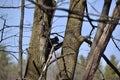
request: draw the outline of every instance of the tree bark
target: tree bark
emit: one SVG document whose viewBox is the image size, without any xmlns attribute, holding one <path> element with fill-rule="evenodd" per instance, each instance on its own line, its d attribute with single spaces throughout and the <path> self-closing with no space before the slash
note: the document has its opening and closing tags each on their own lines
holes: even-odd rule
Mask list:
<svg viewBox="0 0 120 80">
<path fill-rule="evenodd" d="M 103 30 L 103 33 L 102 33 L 100 38 L 99 39 L 98 43 L 97 43 L 95 48 L 94 49 L 92 54 L 88 61 L 88 62 L 85 73 L 83 77 L 83 80 L 92 80 L 97 69 L 100 61 L 100 58 L 103 53 L 104 52 L 107 45 L 110 39 L 111 35 L 117 24 L 119 20 L 118 16 L 119 18 L 120 16 L 120 12 L 119 14 L 120 8 L 120 0 L 118 0 L 117 4 L 113 12 L 112 17 L 108 20 L 114 23 L 108 23 Z"/>
<path fill-rule="evenodd" d="M 23 40 L 22 41 L 23 37 L 23 32 L 24 18 L 24 0 L 22 0 L 21 3 L 21 13 L 20 26 L 19 31 L 20 29 L 19 34 L 19 62 L 18 60 L 19 66 L 19 76 L 20 80 L 22 80 L 23 76 L 23 68 L 22 64 L 23 60 L 23 52 L 22 48 Z"/>
<path fill-rule="evenodd" d="M 60 79 L 65 80 L 73 80 L 74 76 L 75 69 L 76 67 L 76 63 L 78 54 L 79 48 L 83 41 L 83 39 L 81 35 L 81 30 L 83 19 L 85 4 L 86 0 L 71 0 L 70 3 L 70 9 L 71 11 L 75 11 L 81 14 L 82 15 L 77 15 L 70 13 L 69 14 L 67 25 L 65 33 L 64 42 L 63 41 L 62 51 L 61 55 L 72 54 L 67 56 L 66 56 L 60 60 L 59 69 L 60 67 L 59 79 L 62 80 Z"/>
<path fill-rule="evenodd" d="M 38 79 L 41 74 L 43 67 L 45 63 L 45 54 L 49 53 L 47 52 L 48 50 L 47 51 L 48 47 L 48 43 L 50 35 L 51 27 L 51 23 L 54 11 L 55 10 L 44 10 L 41 8 L 37 6 L 35 6 L 34 19 L 33 27 L 32 32 L 31 40 L 30 41 L 30 45 L 28 51 L 28 60 L 26 69 L 25 74 L 24 76 L 26 80 L 38 80 Z M 52 7 L 56 5 L 53 2 L 53 0 L 38 0 L 36 1 L 39 5 L 39 3 L 43 3 L 43 5 L 50 7 Z M 42 76 L 42 80 L 45 80 L 46 78 L 46 72 L 42 73 L 43 77 Z"/>
<path fill-rule="evenodd" d="M 110 7 L 111 5 L 112 0 L 104 0 L 104 4 L 103 8 L 100 19 L 101 20 L 105 21 L 105 22 L 100 22 L 98 25 L 96 34 L 92 44 L 90 52 L 88 56 L 89 59 L 91 55 L 92 55 L 93 51 L 97 44 L 103 32 L 104 28 L 106 25 L 106 21 L 108 20 L 107 15 L 108 17 Z"/>
</svg>

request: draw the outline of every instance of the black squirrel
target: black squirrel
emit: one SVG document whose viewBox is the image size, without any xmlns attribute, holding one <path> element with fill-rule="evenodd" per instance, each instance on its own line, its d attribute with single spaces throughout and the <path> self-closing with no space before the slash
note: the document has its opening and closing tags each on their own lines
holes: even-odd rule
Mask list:
<svg viewBox="0 0 120 80">
<path fill-rule="evenodd" d="M 45 55 L 45 60 L 46 62 L 49 56 L 49 54 L 53 45 L 55 45 L 59 44 L 59 40 L 57 36 L 55 36 L 55 37 L 50 39 L 48 43 L 48 50 Z"/>
</svg>

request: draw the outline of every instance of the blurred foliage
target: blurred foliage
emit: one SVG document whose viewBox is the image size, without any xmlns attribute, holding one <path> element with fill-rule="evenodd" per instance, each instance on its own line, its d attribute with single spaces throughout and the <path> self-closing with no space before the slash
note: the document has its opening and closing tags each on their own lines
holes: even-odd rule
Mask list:
<svg viewBox="0 0 120 80">
<path fill-rule="evenodd" d="M 82 76 L 83 76 L 87 62 L 87 60 L 86 57 L 83 56 L 83 55 L 79 55 L 78 61 L 76 67 L 75 77 L 74 77 L 74 80 L 82 80 Z M 97 72 L 96 72 L 94 77 L 93 80 L 101 80 L 102 79 L 101 74 L 99 70 L 97 70 Z M 103 70 L 101 69 L 102 67 L 101 63 L 100 63 L 99 68 L 100 70 Z M 101 72 L 102 72 L 102 71 Z"/>
<path fill-rule="evenodd" d="M 108 80 L 119 80 L 119 77 L 118 76 L 112 68 L 108 65 L 106 65 L 105 68 L 105 73 L 104 71 L 105 79 Z M 116 59 L 115 55 L 111 55 L 110 62 L 119 70 L 120 70 L 119 61 L 117 60 Z"/>
<path fill-rule="evenodd" d="M 11 55 L 10 57 L 9 53 L 6 52 L 6 47 L 5 47 L 2 45 L 0 45 L 0 80 L 16 80 L 18 77 L 18 64 L 11 61 Z M 82 80 L 82 77 L 84 73 L 86 64 L 87 64 L 87 60 L 86 57 L 82 56 L 84 55 L 79 55 L 78 61 L 76 66 L 76 70 L 75 73 L 74 80 Z M 119 78 L 115 72 L 108 66 L 110 65 L 106 65 L 104 69 L 104 71 L 105 80 L 119 80 Z M 58 73 L 58 68 L 56 62 L 54 65 L 53 63 L 50 67 L 49 65 L 48 71 L 47 80 L 55 80 L 55 77 L 57 76 L 53 75 Z M 120 70 L 119 62 L 113 54 L 110 59 L 111 62 Z M 98 69 L 97 72 L 96 72 L 93 80 L 102 80 L 102 76 L 103 77 Z M 26 60 L 23 60 L 23 68 L 25 71 Z M 103 71 L 102 67 L 103 68 L 101 64 L 100 62 L 99 69 L 102 70 L 101 72 L 103 72 Z"/>
<path fill-rule="evenodd" d="M 83 75 L 85 70 L 85 67 L 87 63 L 87 61 L 86 57 L 85 57 L 82 55 L 81 54 L 78 58 L 78 61 L 76 65 L 75 75 L 74 76 L 74 80 L 82 80 Z M 59 73 L 58 69 L 59 69 L 56 63 L 54 64 L 51 65 L 51 67 L 50 65 L 48 69 L 47 80 L 55 80 L 56 79 L 55 76 L 56 78 L 55 74 Z M 100 76 L 103 74 L 100 73 L 103 72 L 104 71 L 99 72 L 101 71 L 98 71 L 101 70 L 103 70 L 102 67 L 101 63 L 100 62 L 99 69 L 99 70 L 97 70 L 97 72 L 96 72 L 93 80 L 102 80 L 102 77 L 104 76 Z M 51 75 L 51 73 L 52 73 L 52 74 Z"/>
<path fill-rule="evenodd" d="M 5 47 L 2 45 L 0 45 L 0 80 L 15 80 L 17 77 L 17 64 L 11 62 L 11 57 L 10 56 L 6 51 L 6 47 Z"/>
</svg>

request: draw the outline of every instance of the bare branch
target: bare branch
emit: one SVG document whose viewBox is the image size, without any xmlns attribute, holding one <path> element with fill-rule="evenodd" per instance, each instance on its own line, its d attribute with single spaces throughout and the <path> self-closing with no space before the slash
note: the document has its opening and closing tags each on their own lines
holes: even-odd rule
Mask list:
<svg viewBox="0 0 120 80">
<path fill-rule="evenodd" d="M 86 5 L 86 16 L 88 20 L 88 21 L 92 27 L 92 29 L 89 35 L 89 39 L 90 37 L 91 36 L 93 31 L 97 26 L 95 26 L 93 25 L 91 20 L 92 20 L 89 15 L 87 3 L 87 1 L 85 5 Z"/>
<path fill-rule="evenodd" d="M 53 45 L 50 52 L 49 56 L 46 63 L 45 64 L 45 65 L 42 71 L 41 70 L 41 74 L 38 80 L 41 80 L 42 78 L 43 73 L 46 71 L 48 64 L 49 63 L 51 58 L 52 58 L 52 56 L 54 49 L 55 46 Z"/>
<path fill-rule="evenodd" d="M 56 61 L 64 57 L 71 55 L 73 55 L 73 53 L 68 53 L 70 54 L 66 54 L 59 56 L 61 57 L 58 57 L 51 61 L 48 65 L 49 66 Z"/>
<path fill-rule="evenodd" d="M 50 7 L 46 6 L 42 3 L 39 3 L 39 4 L 32 0 L 27 0 L 34 4 L 40 8 L 45 12 L 48 14 L 50 14 L 45 11 L 46 9 L 51 10 L 57 10 L 64 11 L 68 13 L 74 14 L 79 16 L 83 16 L 87 18 L 89 17 L 87 16 L 88 15 L 89 15 L 90 15 L 103 18 L 104 19 L 90 19 L 91 23 L 92 21 L 97 22 L 98 22 L 110 24 L 115 24 L 116 22 L 115 23 L 114 19 L 120 19 L 120 17 L 115 17 L 117 18 L 110 17 L 106 15 L 105 17 L 105 15 L 99 15 L 91 13 L 85 13 L 88 14 L 87 15 L 84 15 L 86 14 L 84 14 L 78 11 L 75 11 L 63 8 Z M 106 14 L 107 11 L 110 12 L 107 10 L 107 7 L 111 7 L 110 6 L 110 4 L 105 4 L 105 6 L 106 8 L 104 8 L 105 10 L 102 12 L 106 11 L 105 12 L 104 14 Z M 65 16 L 53 15 L 56 17 L 71 17 L 75 18 L 76 17 L 70 16 Z M 108 20 L 108 18 L 111 19 L 111 20 Z M 80 17 L 79 20 L 81 20 Z M 87 20 L 82 20 L 85 21 Z M 77 17 L 76 19 L 78 19 Z M 118 24 L 120 24 L 119 22 Z M 112 19 L 113 19 L 113 20 L 112 20 Z"/>
<path fill-rule="evenodd" d="M 55 34 L 62 38 L 65 38 L 58 33 L 51 33 L 51 35 L 54 35 Z M 60 31 L 60 33 L 61 33 L 61 32 Z M 62 33 L 63 33 L 63 32 L 62 31 Z"/>
<path fill-rule="evenodd" d="M 23 36 L 23 31 L 24 17 L 24 0 L 21 1 L 21 7 L 22 5 L 21 10 L 21 18 L 20 23 L 20 27 L 19 31 L 20 29 L 19 34 L 19 63 L 20 71 L 20 75 L 19 73 L 20 80 L 22 80 L 23 76 L 22 75 L 23 71 L 22 64 L 22 56 L 23 58 L 22 46 L 23 40 L 22 42 Z"/>
<path fill-rule="evenodd" d="M 120 49 L 116 43 L 113 37 L 114 36 L 111 37 L 114 44 L 119 51 L 120 51 Z"/>
<path fill-rule="evenodd" d="M 2 18 L 0 19 L 4 20 L 3 27 L 1 30 L 1 42 L 3 39 L 4 32 L 6 21 L 6 19 Z"/>
<path fill-rule="evenodd" d="M 16 34 L 14 35 L 13 35 L 6 37 L 1 40 L 0 39 L 0 43 L 3 41 L 13 37 L 16 37 L 18 35 Z"/>
<path fill-rule="evenodd" d="M 0 6 L 1 9 L 18 9 L 22 7 L 23 6 Z M 34 9 L 34 7 L 30 6 L 28 6 L 32 4 L 27 4 L 25 5 L 24 3 L 24 8 L 30 9 Z"/>
<path fill-rule="evenodd" d="M 100 14 L 100 12 L 96 9 L 95 8 L 92 4 L 91 6 L 91 3 L 88 2 L 88 4 L 92 7 L 94 11 Z"/>
<path fill-rule="evenodd" d="M 0 6 L 0 8 L 5 9 L 17 9 L 22 7 L 20 6 L 15 6 L 17 7 L 13 6 L 12 7 L 6 6 Z"/>
</svg>

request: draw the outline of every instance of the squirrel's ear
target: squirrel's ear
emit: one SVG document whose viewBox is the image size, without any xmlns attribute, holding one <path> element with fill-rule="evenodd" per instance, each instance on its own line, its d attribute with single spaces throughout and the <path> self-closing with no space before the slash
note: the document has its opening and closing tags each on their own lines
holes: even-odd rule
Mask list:
<svg viewBox="0 0 120 80">
<path fill-rule="evenodd" d="M 56 35 L 54 38 L 58 43 L 59 39 Z"/>
</svg>

